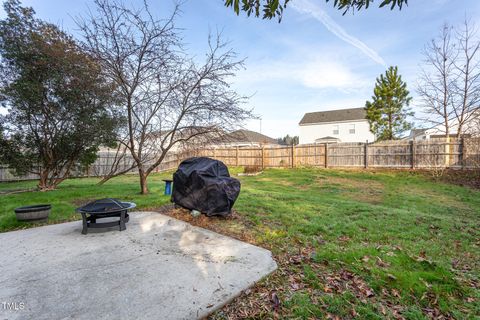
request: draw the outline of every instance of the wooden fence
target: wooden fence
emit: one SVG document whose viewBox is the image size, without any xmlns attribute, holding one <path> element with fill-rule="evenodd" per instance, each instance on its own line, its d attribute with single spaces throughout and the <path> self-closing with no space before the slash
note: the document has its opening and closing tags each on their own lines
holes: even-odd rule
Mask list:
<svg viewBox="0 0 480 320">
<path fill-rule="evenodd" d="M 452 139 L 448 141 L 444 139 L 425 140 L 420 142 L 403 140 L 372 143 L 351 143 L 317 144 L 279 147 L 217 148 L 209 148 L 193 150 L 186 152 L 169 154 L 161 165 L 156 168 L 157 172 L 175 169 L 183 159 L 193 156 L 205 156 L 221 160 L 229 166 L 254 166 L 262 168 L 270 168 L 283 167 L 287 168 L 300 167 L 353 168 L 435 169 L 445 168 L 464 169 L 480 169 L 480 138 Z M 84 172 L 79 172 L 75 176 L 103 176 L 108 172 L 116 155 L 112 152 L 101 152 L 94 164 Z M 0 181 L 8 181 L 36 179 L 34 175 L 22 177 L 16 177 L 5 167 L 0 167 Z M 127 168 L 132 162 L 131 157 L 126 157 L 120 164 L 119 168 Z M 130 173 L 136 173 L 135 169 Z"/>
<path fill-rule="evenodd" d="M 472 138 L 470 139 L 452 139 L 448 142 L 444 139 L 426 140 L 419 142 L 402 140 L 373 143 L 351 143 L 317 144 L 282 147 L 249 148 L 207 149 L 201 150 L 197 155 L 212 157 L 220 160 L 231 166 L 255 166 L 267 168 L 272 167 L 300 167 L 304 166 L 332 168 L 392 168 L 425 169 L 444 168 L 467 169 L 475 169 L 480 168 L 480 138 Z"/>
</svg>

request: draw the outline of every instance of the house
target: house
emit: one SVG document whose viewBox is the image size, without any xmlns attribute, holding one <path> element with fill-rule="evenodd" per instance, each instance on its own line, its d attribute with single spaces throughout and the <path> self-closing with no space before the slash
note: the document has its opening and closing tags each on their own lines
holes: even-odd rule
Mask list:
<svg viewBox="0 0 480 320">
<path fill-rule="evenodd" d="M 446 138 L 445 124 L 439 124 L 430 128 L 422 129 L 412 129 L 407 139 L 412 140 L 418 141 L 439 138 Z M 463 125 L 462 132 L 462 137 L 476 137 L 480 136 L 480 111 L 474 111 L 466 114 L 465 117 L 465 121 Z M 458 125 L 459 121 L 455 118 L 449 121 L 449 137 L 456 137 L 458 132 Z"/>
<path fill-rule="evenodd" d="M 220 147 L 249 147 L 272 146 L 277 146 L 278 142 L 277 140 L 257 132 L 243 129 L 241 129 L 226 134 L 215 140 L 213 144 Z"/>
<path fill-rule="evenodd" d="M 300 134 L 299 138 L 300 144 L 326 143 L 345 142 L 363 142 L 367 141 L 374 142 L 375 136 L 370 130 L 369 124 L 366 118 L 366 112 L 364 108 L 352 108 L 350 109 L 344 109 L 318 112 L 306 113 L 303 117 L 299 124 L 300 128 Z"/>
</svg>

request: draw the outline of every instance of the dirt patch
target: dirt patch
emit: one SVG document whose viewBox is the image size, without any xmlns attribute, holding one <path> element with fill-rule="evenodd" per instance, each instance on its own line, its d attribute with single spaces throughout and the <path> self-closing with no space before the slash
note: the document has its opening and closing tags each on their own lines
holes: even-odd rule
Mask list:
<svg viewBox="0 0 480 320">
<path fill-rule="evenodd" d="M 187 222 L 193 225 L 214 231 L 237 239 L 243 241 L 256 245 L 255 239 L 249 230 L 252 226 L 252 223 L 240 215 L 233 209 L 231 214 L 225 217 L 216 216 L 210 217 L 203 214 L 196 217 L 192 216 L 189 210 L 182 208 L 176 208 L 172 203 L 155 209 L 153 211 Z"/>
<path fill-rule="evenodd" d="M 480 169 L 478 170 L 449 170 L 445 171 L 443 175 L 438 179 L 443 182 L 457 185 L 464 186 L 476 189 L 480 189 Z M 423 174 L 428 174 L 427 172 Z M 431 179 L 431 174 L 430 177 Z"/>
<path fill-rule="evenodd" d="M 343 195 L 348 198 L 354 200 L 367 203 L 374 204 L 379 204 L 383 202 L 383 197 L 384 185 L 380 182 L 373 180 L 371 180 L 366 183 L 365 180 L 360 180 L 350 179 L 339 177 L 320 177 L 315 180 L 315 184 L 321 186 L 326 187 L 331 186 L 338 187 Z"/>
<path fill-rule="evenodd" d="M 260 178 L 256 180 L 260 182 L 265 182 L 274 184 L 284 186 L 290 187 L 296 185 L 292 182 L 287 180 L 280 179 L 264 178 Z"/>
</svg>

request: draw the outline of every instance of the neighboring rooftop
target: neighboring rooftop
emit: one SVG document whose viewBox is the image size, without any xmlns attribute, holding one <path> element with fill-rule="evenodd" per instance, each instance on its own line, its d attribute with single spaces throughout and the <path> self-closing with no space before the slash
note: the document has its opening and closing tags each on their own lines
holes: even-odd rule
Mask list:
<svg viewBox="0 0 480 320">
<path fill-rule="evenodd" d="M 349 109 L 344 109 L 327 111 L 319 112 L 306 113 L 303 117 L 299 124 L 301 125 L 310 124 L 322 123 L 333 122 L 346 121 L 357 120 L 361 120 L 366 118 L 366 112 L 364 108 L 351 108 Z"/>
<path fill-rule="evenodd" d="M 425 129 L 419 128 L 421 129 L 417 129 L 413 128 L 415 129 L 411 129 L 409 138 L 420 136 L 418 135 L 422 135 L 429 129 Z"/>
<path fill-rule="evenodd" d="M 239 142 L 249 143 L 272 144 L 278 144 L 277 140 L 257 132 L 243 129 L 234 131 L 222 137 L 223 142 Z"/>
</svg>

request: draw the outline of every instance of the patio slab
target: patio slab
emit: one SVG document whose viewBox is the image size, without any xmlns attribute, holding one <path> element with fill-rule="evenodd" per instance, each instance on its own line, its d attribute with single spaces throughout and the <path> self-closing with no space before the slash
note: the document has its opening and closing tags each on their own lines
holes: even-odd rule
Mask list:
<svg viewBox="0 0 480 320">
<path fill-rule="evenodd" d="M 269 251 L 186 223 L 155 212 L 138 212 L 130 214 L 130 220 L 125 231 L 90 232 L 86 235 L 81 235 L 82 223 L 78 221 L 4 233 L 0 234 L 2 249 L 0 256 L 0 319 L 189 319 L 202 318 L 228 302 L 259 280 L 276 269 L 276 264 Z"/>
</svg>

